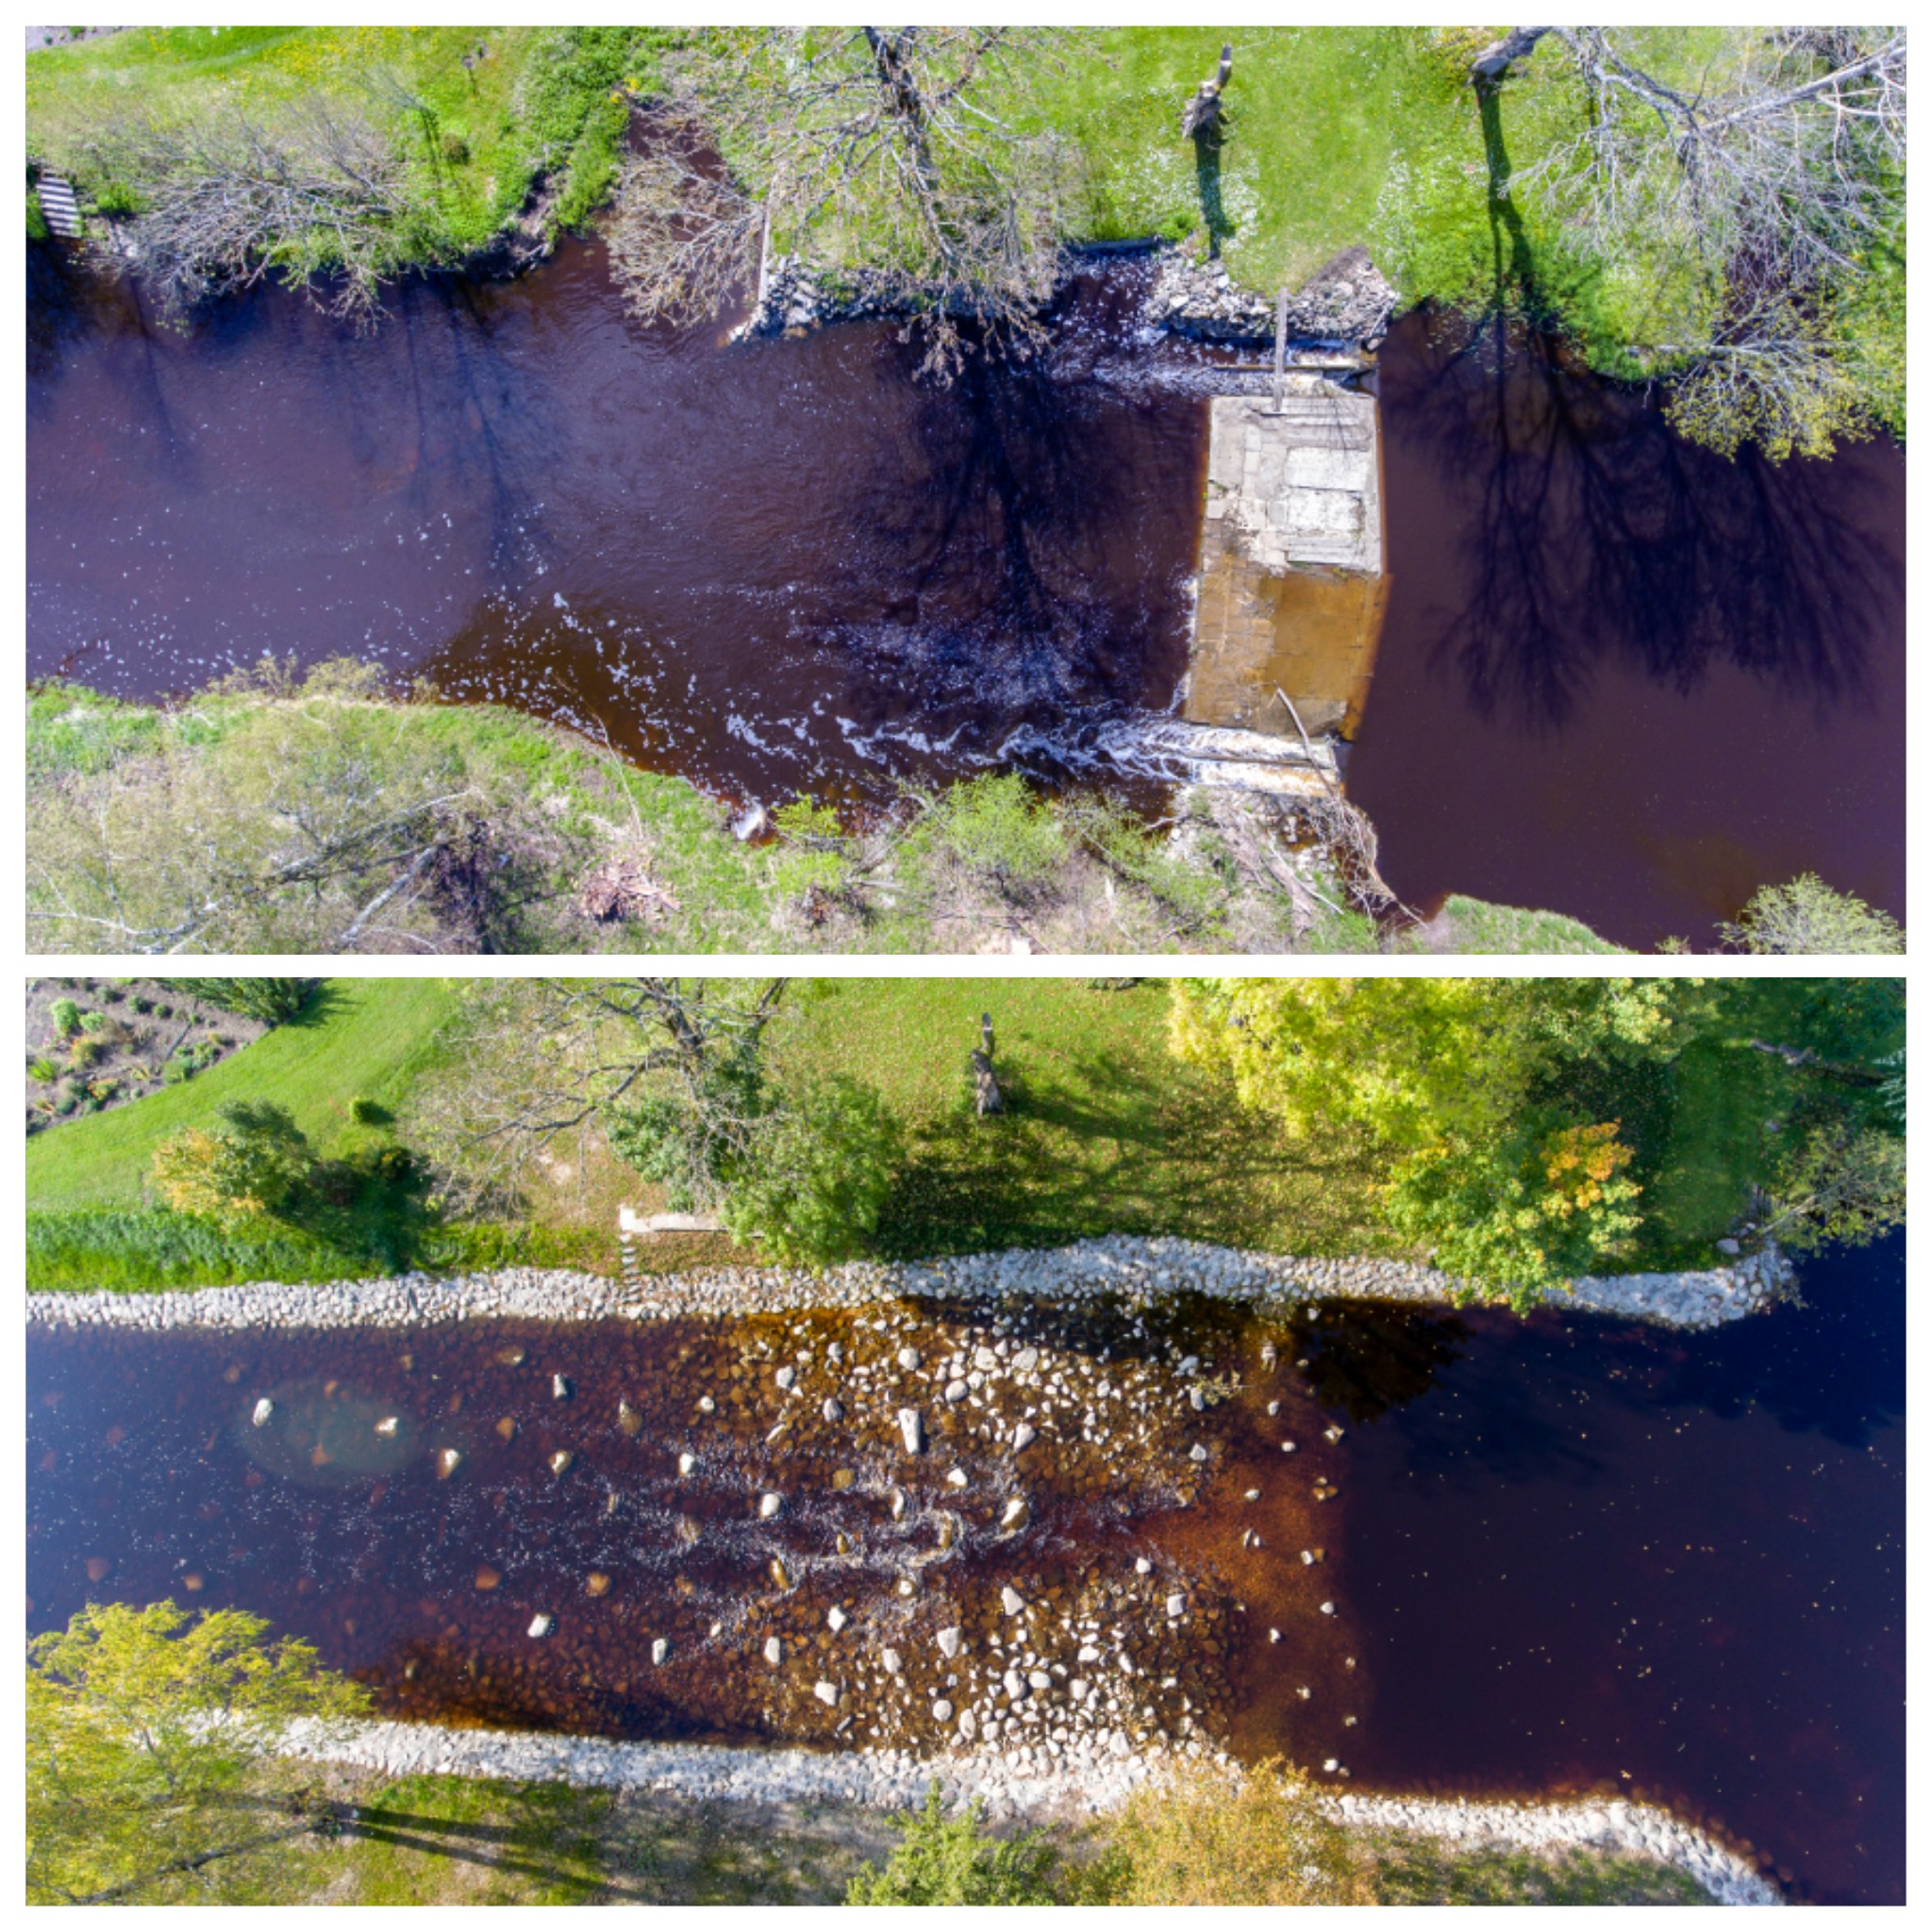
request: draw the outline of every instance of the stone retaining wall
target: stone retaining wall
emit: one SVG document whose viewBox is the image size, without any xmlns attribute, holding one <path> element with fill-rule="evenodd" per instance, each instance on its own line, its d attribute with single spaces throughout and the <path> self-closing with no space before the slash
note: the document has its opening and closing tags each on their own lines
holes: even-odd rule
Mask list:
<svg viewBox="0 0 1932 1932">
<path fill-rule="evenodd" d="M 1148 1302 L 1189 1291 L 1257 1307 L 1348 1300 L 1451 1304 L 1459 1283 L 1432 1267 L 1379 1257 L 1292 1257 L 1171 1238 L 1110 1236 L 1051 1250 L 1016 1250 L 902 1264 L 854 1263 L 818 1273 L 768 1268 L 723 1268 L 620 1280 L 576 1272 L 513 1269 L 444 1278 L 420 1274 L 387 1279 L 295 1285 L 258 1284 L 152 1294 L 58 1292 L 27 1295 L 29 1323 L 172 1328 L 415 1326 L 475 1319 L 568 1321 L 744 1314 L 809 1307 L 867 1307 L 900 1296 L 1000 1301 L 1020 1296 L 1065 1304 L 1110 1296 Z M 1681 1273 L 1580 1278 L 1545 1297 L 1550 1306 L 1690 1329 L 1710 1328 L 1761 1308 L 1790 1271 L 1774 1247 L 1721 1267 Z"/>
</svg>

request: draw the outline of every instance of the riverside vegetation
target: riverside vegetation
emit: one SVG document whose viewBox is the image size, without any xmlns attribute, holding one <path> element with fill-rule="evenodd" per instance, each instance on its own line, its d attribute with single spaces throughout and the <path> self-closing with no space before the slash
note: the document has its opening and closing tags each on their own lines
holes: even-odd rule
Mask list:
<svg viewBox="0 0 1932 1932">
<path fill-rule="evenodd" d="M 325 982 L 306 1012 L 214 1067 L 146 1099 L 35 1133 L 27 1149 L 29 1287 L 138 1291 L 261 1279 L 325 1280 L 512 1264 L 612 1268 L 619 1204 L 718 1213 L 726 1231 L 651 1241 L 641 1265 L 670 1271 L 761 1254 L 795 1264 L 1051 1247 L 1103 1234 L 1165 1234 L 1289 1255 L 1433 1257 L 1489 1299 L 1525 1301 L 1567 1274 L 1695 1266 L 1771 1239 L 1789 1250 L 1874 1239 L 1903 1220 L 1904 994 L 1901 981 L 1217 981 L 1149 983 L 645 980 Z M 991 1014 L 1003 1113 L 979 1116 L 967 1050 L 981 1044 L 981 1013 Z"/>
<path fill-rule="evenodd" d="M 960 780 L 855 818 L 804 798 L 780 808 L 756 841 L 734 836 L 731 813 L 682 779 L 633 769 L 590 740 L 505 708 L 392 701 L 375 669 L 343 659 L 298 675 L 269 660 L 171 708 L 126 704 L 72 685 L 39 688 L 27 706 L 27 911 L 32 940 L 44 949 L 159 955 L 203 952 L 975 952 L 1437 951 L 1601 953 L 1616 950 L 1574 920 L 1454 896 L 1426 923 L 1392 905 L 1375 874 L 1374 829 L 1341 801 L 1278 802 L 1206 789 L 1186 792 L 1167 825 L 1152 827 L 1101 793 L 1041 794 L 1013 774 Z M 1758 893 L 1729 930 L 1745 950 L 1899 952 L 1904 935 L 1886 914 L 1807 878 Z"/>
</svg>

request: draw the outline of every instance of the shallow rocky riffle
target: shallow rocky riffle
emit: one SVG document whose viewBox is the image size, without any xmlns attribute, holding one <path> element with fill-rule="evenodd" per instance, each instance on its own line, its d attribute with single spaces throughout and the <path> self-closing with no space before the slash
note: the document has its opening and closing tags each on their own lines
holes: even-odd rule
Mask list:
<svg viewBox="0 0 1932 1932">
<path fill-rule="evenodd" d="M 474 1319 L 642 1320 L 698 1314 L 741 1315 L 815 1307 L 860 1308 L 900 1297 L 942 1301 L 967 1297 L 988 1305 L 1035 1297 L 1066 1306 L 1117 1298 L 1132 1306 L 1184 1294 L 1202 1294 L 1264 1310 L 1332 1300 L 1451 1305 L 1463 1295 L 1457 1278 L 1421 1264 L 1379 1257 L 1301 1257 L 1272 1255 L 1169 1237 L 1108 1236 L 1050 1250 L 1019 1249 L 900 1264 L 859 1262 L 822 1271 L 726 1267 L 620 1280 L 578 1272 L 512 1269 L 447 1277 L 420 1274 L 384 1279 L 292 1285 L 257 1284 L 149 1294 L 42 1292 L 25 1298 L 28 1322 L 167 1328 L 408 1326 Z M 1700 1330 L 1743 1317 L 1764 1307 L 1790 1276 L 1790 1265 L 1774 1246 L 1706 1270 L 1580 1278 L 1544 1297 L 1548 1306 Z"/>
<path fill-rule="evenodd" d="M 1137 1788 L 1161 1777 L 1170 1754 L 1145 1750 L 1100 1766 L 1017 1773 L 997 1754 L 963 1752 L 934 1758 L 898 1750 L 827 1753 L 665 1743 L 615 1742 L 534 1733 L 506 1733 L 383 1722 L 331 1724 L 300 1720 L 285 1727 L 279 1747 L 290 1755 L 364 1767 L 391 1775 L 465 1775 L 648 1792 L 706 1801 L 841 1803 L 893 1811 L 916 1808 L 936 1779 L 949 1808 L 958 1811 L 977 1797 L 991 1822 L 1045 1824 L 1110 1812 Z M 1649 1857 L 1689 1873 L 1721 1905 L 1781 1905 L 1778 1891 L 1735 1853 L 1660 1808 L 1620 1801 L 1537 1804 L 1427 1799 L 1350 1792 L 1330 1800 L 1336 1816 L 1350 1826 L 1429 1836 L 1465 1846 L 1553 1852 L 1584 1847 Z"/>
</svg>

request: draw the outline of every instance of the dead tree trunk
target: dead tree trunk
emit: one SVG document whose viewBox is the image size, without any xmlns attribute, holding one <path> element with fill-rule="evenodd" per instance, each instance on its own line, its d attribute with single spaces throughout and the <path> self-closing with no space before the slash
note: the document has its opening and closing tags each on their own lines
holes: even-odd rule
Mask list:
<svg viewBox="0 0 1932 1932">
<path fill-rule="evenodd" d="M 1210 141 L 1217 135 L 1224 90 L 1230 78 L 1233 61 L 1232 44 L 1224 44 L 1216 76 L 1202 83 L 1183 109 L 1180 125 L 1182 137 Z"/>
<path fill-rule="evenodd" d="M 1005 1109 L 1004 1098 L 998 1084 L 993 1066 L 994 1034 L 991 1015 L 983 1012 L 981 1020 L 981 1047 L 973 1051 L 970 1058 L 975 1087 L 975 1115 L 981 1118 L 1003 1113 Z"/>
<path fill-rule="evenodd" d="M 1484 48 L 1471 63 L 1469 72 L 1472 83 L 1479 88 L 1498 85 L 1515 62 L 1532 52 L 1541 40 L 1555 29 L 1549 26 L 1515 27 L 1507 36 Z"/>
</svg>

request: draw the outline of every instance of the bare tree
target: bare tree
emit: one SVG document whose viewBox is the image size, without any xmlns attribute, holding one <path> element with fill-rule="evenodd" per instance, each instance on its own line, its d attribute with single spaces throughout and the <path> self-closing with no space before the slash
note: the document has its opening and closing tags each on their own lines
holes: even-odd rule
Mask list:
<svg viewBox="0 0 1932 1932">
<path fill-rule="evenodd" d="M 1007 346 L 1025 348 L 1041 339 L 1039 312 L 1054 290 L 1073 171 L 1070 153 L 1054 135 L 1026 128 L 1020 118 L 1030 88 L 1061 58 L 1062 37 L 1047 30 L 1008 27 L 871 26 L 853 28 L 716 29 L 706 37 L 656 123 L 653 146 L 627 164 L 608 238 L 614 268 L 637 313 L 648 319 L 697 319 L 743 297 L 774 265 L 869 297 L 875 306 L 914 317 L 924 342 L 924 372 L 950 380 L 968 350 L 967 324 Z"/>
<path fill-rule="evenodd" d="M 670 1104 L 685 1129 L 679 1154 L 691 1166 L 683 1191 L 703 1196 L 724 1156 L 746 1150 L 768 1117 L 760 1096 L 765 1033 L 779 1009 L 789 981 L 641 977 L 500 982 L 477 991 L 459 1037 L 449 1043 L 456 1069 L 438 1088 L 411 1129 L 445 1177 L 450 1193 L 468 1202 L 509 1203 L 558 1141 L 573 1149 L 576 1167 L 653 1096 Z"/>
<path fill-rule="evenodd" d="M 1889 27 L 1734 28 L 1695 82 L 1673 83 L 1641 66 L 1627 50 L 1627 30 L 1553 26 L 1517 29 L 1475 57 L 1471 81 L 1488 94 L 1546 37 L 1566 47 L 1586 96 L 1582 130 L 1519 173 L 1517 181 L 1543 198 L 1589 257 L 1607 263 L 1644 261 L 1656 294 L 1647 340 L 1630 346 L 1639 360 L 1689 372 L 1672 405 L 1680 427 L 1723 449 L 1755 439 L 1774 454 L 1823 449 L 1857 411 L 1857 387 L 1831 323 L 1833 301 L 1864 275 L 1874 247 L 1896 231 L 1905 215 L 1907 31 Z"/>
<path fill-rule="evenodd" d="M 131 225 L 140 273 L 165 313 L 179 315 L 212 298 L 250 288 L 279 268 L 308 286 L 313 298 L 334 314 L 362 323 L 374 316 L 383 280 L 400 260 L 400 231 L 412 210 L 402 160 L 385 133 L 357 110 L 311 93 L 288 104 L 266 121 L 232 104 L 175 121 L 141 109 L 106 119 L 69 142 L 86 174 L 132 196 L 140 209 Z"/>
</svg>

